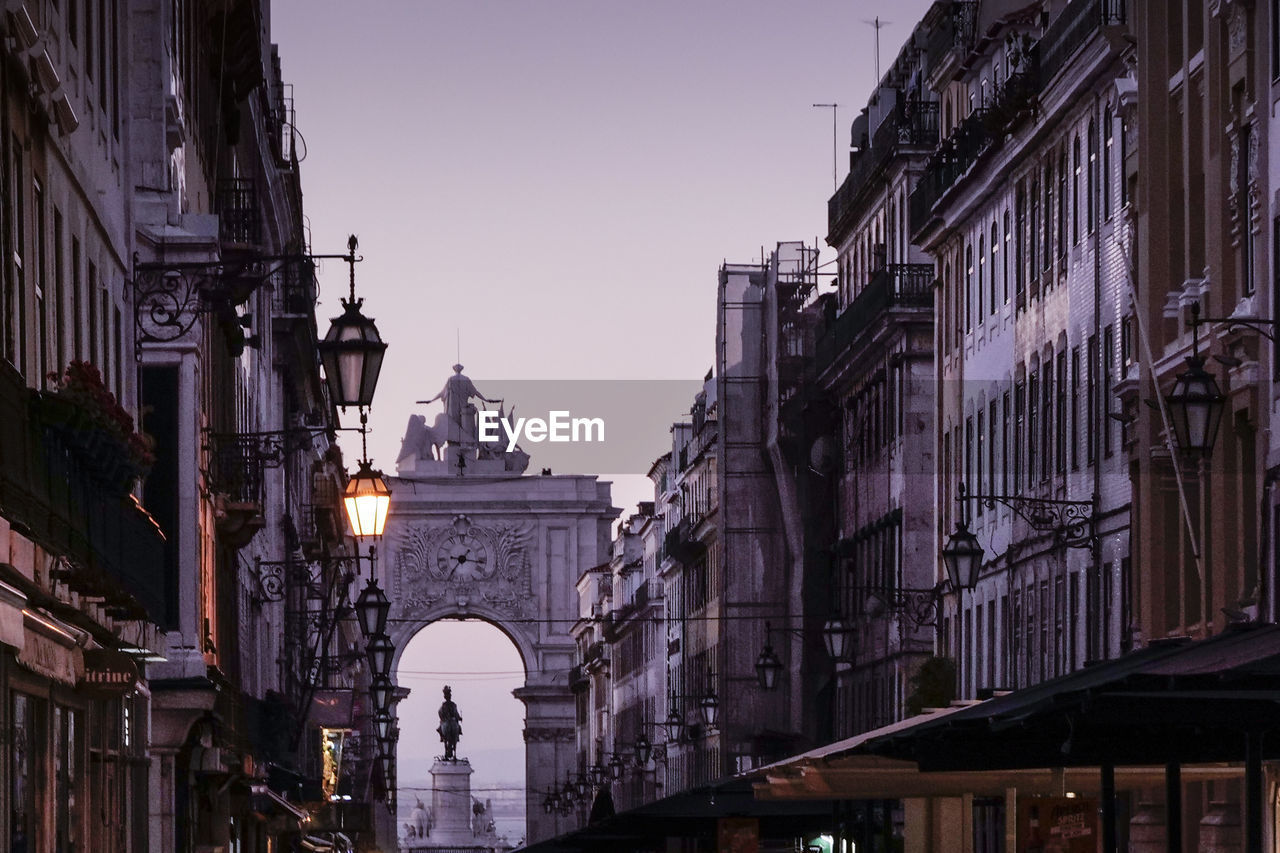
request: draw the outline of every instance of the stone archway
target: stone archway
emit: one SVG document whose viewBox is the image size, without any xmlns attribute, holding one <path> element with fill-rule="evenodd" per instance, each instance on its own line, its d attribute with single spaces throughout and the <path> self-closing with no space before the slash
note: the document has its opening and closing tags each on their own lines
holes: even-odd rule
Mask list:
<svg viewBox="0 0 1280 853">
<path fill-rule="evenodd" d="M 426 625 L 445 618 L 478 617 L 501 629 L 517 648 L 525 665 L 526 683 L 514 693 L 525 707 L 527 841 L 531 843 L 555 835 L 557 816 L 543 814 L 541 795 L 576 764 L 575 705 L 567 680 L 576 652 L 568 629 L 580 615 L 575 584 L 584 571 L 609 560 L 610 526 L 618 511 L 611 504 L 609 484 L 581 475 L 535 476 L 457 476 L 440 471 L 444 464 L 426 460 L 400 468 L 400 478 L 391 481 L 394 497 L 375 571 L 392 604 L 388 631 L 397 650 L 394 668 L 409 639 Z M 466 756 L 465 735 L 458 754 Z"/>
</svg>

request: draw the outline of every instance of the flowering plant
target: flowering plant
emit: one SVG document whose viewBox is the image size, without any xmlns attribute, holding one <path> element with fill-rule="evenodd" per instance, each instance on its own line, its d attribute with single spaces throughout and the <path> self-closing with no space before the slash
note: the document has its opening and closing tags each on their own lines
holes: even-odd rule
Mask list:
<svg viewBox="0 0 1280 853">
<path fill-rule="evenodd" d="M 70 363 L 62 374 L 50 374 L 50 379 L 56 383 L 54 396 L 73 405 L 85 420 L 84 427 L 104 434 L 123 449 L 136 476 L 144 475 L 155 462 L 151 439 L 135 429 L 134 419 L 105 385 L 97 368 L 88 362 L 76 360 Z"/>
</svg>

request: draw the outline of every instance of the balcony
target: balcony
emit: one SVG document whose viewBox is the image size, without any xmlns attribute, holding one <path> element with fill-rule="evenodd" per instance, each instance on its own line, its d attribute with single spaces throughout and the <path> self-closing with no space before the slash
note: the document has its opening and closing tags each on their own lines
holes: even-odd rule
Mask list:
<svg viewBox="0 0 1280 853">
<path fill-rule="evenodd" d="M 911 194 L 909 223 L 912 235 L 917 235 L 930 220 L 934 206 L 946 191 L 964 174 L 995 139 L 984 108 L 978 108 L 965 118 L 939 147 L 926 166 L 923 174 Z"/>
<path fill-rule="evenodd" d="M 869 283 L 824 332 L 819 337 L 816 343 L 815 370 L 820 373 L 827 369 L 868 328 L 886 311 L 894 307 L 913 308 L 931 308 L 933 303 L 934 268 L 929 264 L 899 264 L 886 267 L 874 273 Z"/>
<path fill-rule="evenodd" d="M 972 43 L 976 29 L 978 2 L 952 2 L 939 24 L 930 31 L 926 47 L 927 68 L 930 73 L 944 64 L 954 49 L 967 47 Z"/>
<path fill-rule="evenodd" d="M 253 178 L 220 179 L 217 184 L 215 196 L 215 212 L 219 215 L 220 239 L 222 243 L 237 246 L 252 247 L 261 244 L 261 223 L 256 182 Z"/>
<path fill-rule="evenodd" d="M 590 678 L 582 666 L 576 665 L 570 669 L 568 681 L 571 692 L 575 693 L 579 693 L 588 689 L 590 685 Z"/>
<path fill-rule="evenodd" d="M 163 622 L 166 603 L 165 537 L 155 522 L 133 496 L 108 487 L 87 469 L 79 453 L 70 447 L 53 424 L 46 423 L 39 396 L 27 389 L 19 376 L 6 365 L 0 365 L 0 503 L 10 524 L 53 554 L 65 556 L 73 566 L 63 577 L 70 588 L 87 595 L 101 596 L 133 618 L 143 615 L 135 612 L 138 605 L 152 621 Z"/>
<path fill-rule="evenodd" d="M 1123 0 L 1078 0 L 1067 4 L 1061 13 L 1048 26 L 1037 44 L 1038 62 L 1042 81 L 1048 82 L 1058 73 L 1076 51 L 1084 45 L 1094 33 L 1105 27 L 1122 24 L 1125 20 Z"/>
<path fill-rule="evenodd" d="M 238 434 L 212 434 L 210 438 L 209 478 L 215 495 L 215 513 L 218 532 L 223 543 L 235 549 L 243 548 L 265 525 L 263 513 L 265 460 L 257 437 Z"/>
<path fill-rule="evenodd" d="M 706 549 L 705 544 L 697 540 L 692 534 L 692 528 L 689 519 L 685 518 L 668 531 L 664 539 L 664 550 L 676 560 L 687 564 L 702 554 Z"/>
<path fill-rule="evenodd" d="M 880 123 L 868 149 L 862 152 L 854 162 L 844 182 L 828 202 L 828 242 L 838 242 L 851 225 L 863 190 L 872 179 L 880 175 L 886 165 L 895 154 L 916 151 L 923 153 L 931 150 L 937 145 L 939 136 L 939 114 L 937 102 L 926 102 L 900 99 L 892 114 Z"/>
</svg>

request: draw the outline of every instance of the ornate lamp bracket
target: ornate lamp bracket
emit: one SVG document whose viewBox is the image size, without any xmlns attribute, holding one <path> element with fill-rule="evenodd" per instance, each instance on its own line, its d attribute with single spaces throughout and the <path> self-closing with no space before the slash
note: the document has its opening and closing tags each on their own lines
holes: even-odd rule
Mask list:
<svg viewBox="0 0 1280 853">
<path fill-rule="evenodd" d="M 966 501 L 981 501 L 991 510 L 998 503 L 1010 509 L 1027 523 L 1033 530 L 1053 533 L 1063 545 L 1070 547 L 1091 548 L 1096 535 L 1097 497 L 1084 501 L 1077 501 L 1006 495 L 963 495 L 960 499 Z"/>
</svg>

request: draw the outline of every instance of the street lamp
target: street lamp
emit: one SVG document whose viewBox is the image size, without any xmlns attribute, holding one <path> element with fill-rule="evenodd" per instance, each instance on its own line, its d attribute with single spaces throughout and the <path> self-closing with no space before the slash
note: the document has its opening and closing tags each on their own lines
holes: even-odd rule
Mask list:
<svg viewBox="0 0 1280 853">
<path fill-rule="evenodd" d="M 635 761 L 637 766 L 643 768 L 648 765 L 652 752 L 652 745 L 647 736 L 642 731 L 637 737 L 634 743 L 634 753 Z"/>
<path fill-rule="evenodd" d="M 671 698 L 671 706 L 668 715 L 661 725 L 664 731 L 667 743 L 673 743 L 678 740 L 684 727 L 684 720 L 677 708 L 674 694 Z"/>
<path fill-rule="evenodd" d="M 719 704 L 712 680 L 712 676 L 709 670 L 708 693 L 699 700 L 699 707 L 704 724 L 707 729 L 715 728 L 718 716 Z"/>
<path fill-rule="evenodd" d="M 377 676 L 389 676 L 391 665 L 396 650 L 386 633 L 377 633 L 369 640 L 366 650 L 373 674 Z"/>
<path fill-rule="evenodd" d="M 975 589 L 984 552 L 976 537 L 969 529 L 963 518 L 957 521 L 956 528 L 941 551 L 942 558 L 953 586 L 957 589 Z"/>
<path fill-rule="evenodd" d="M 783 664 L 775 652 L 770 642 L 771 625 L 766 621 L 766 637 L 765 644 L 756 661 L 755 668 L 758 683 L 761 689 L 768 691 L 776 690 L 778 677 L 783 668 Z"/>
<path fill-rule="evenodd" d="M 373 320 L 364 316 L 360 310 L 363 300 L 356 298 L 354 265 L 356 261 L 357 238 L 353 234 L 348 241 L 349 254 L 345 257 L 350 266 L 350 298 L 342 301 L 344 312 L 340 317 L 333 318 L 326 336 L 318 345 L 332 402 L 339 407 L 355 406 L 362 409 L 370 406 L 387 346 L 381 339 Z"/>
<path fill-rule="evenodd" d="M 394 691 L 394 686 L 388 676 L 375 676 L 370 687 L 370 694 L 375 711 L 379 714 L 389 714 L 390 704 Z"/>
<path fill-rule="evenodd" d="M 618 781 L 622 778 L 626 764 L 621 755 L 614 753 L 608 763 L 609 774 L 614 782 Z"/>
<path fill-rule="evenodd" d="M 1182 450 L 1210 456 L 1225 406 L 1225 397 L 1212 374 L 1204 369 L 1205 363 L 1198 350 L 1199 303 L 1192 303 L 1193 352 L 1186 360 L 1187 368 L 1177 376 L 1172 391 L 1166 398 L 1177 443 Z"/>
<path fill-rule="evenodd" d="M 389 712 L 380 712 L 374 716 L 373 722 L 375 737 L 380 742 L 390 737 L 395 721 Z"/>
<path fill-rule="evenodd" d="M 390 602 L 375 580 L 371 577 L 355 604 L 355 609 L 358 623 L 362 633 L 366 638 L 385 633 L 390 606 Z"/>
<path fill-rule="evenodd" d="M 846 655 L 849 649 L 852 632 L 851 626 L 836 613 L 827 620 L 822 629 L 823 640 L 827 653 L 834 662 L 843 662 L 848 661 Z"/>
<path fill-rule="evenodd" d="M 344 506 L 354 535 L 360 539 L 370 537 L 377 538 L 383 534 L 389 509 L 391 492 L 381 471 L 373 469 L 368 459 L 362 459 L 356 473 L 348 482 L 343 494 Z"/>
</svg>

